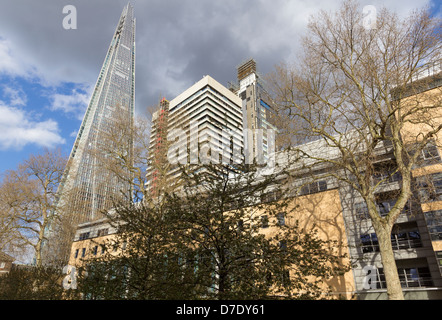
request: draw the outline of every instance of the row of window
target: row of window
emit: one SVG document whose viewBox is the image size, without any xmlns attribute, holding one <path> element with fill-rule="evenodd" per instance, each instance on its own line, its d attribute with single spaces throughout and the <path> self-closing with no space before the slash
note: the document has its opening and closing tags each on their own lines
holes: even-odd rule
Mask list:
<svg viewBox="0 0 442 320">
<path fill-rule="evenodd" d="M 419 195 L 421 202 L 427 202 L 438 201 L 442 200 L 442 173 L 436 173 L 431 175 L 418 177 L 416 180 Z M 439 163 L 441 160 L 437 146 L 433 143 L 429 143 L 422 151 L 420 156 L 420 160 L 422 160 L 424 165 Z"/>
<path fill-rule="evenodd" d="M 440 173 L 436 173 L 431 175 L 418 177 L 416 180 L 418 189 L 419 196 L 421 201 L 423 202 L 442 201 L 442 172 Z"/>
<path fill-rule="evenodd" d="M 278 190 L 269 192 L 266 193 L 261 195 L 261 203 L 267 203 L 277 201 L 282 198 L 282 194 L 281 190 Z"/>
<path fill-rule="evenodd" d="M 91 233 L 92 232 L 84 232 L 79 235 L 79 240 L 85 240 L 91 238 L 92 238 Z M 99 229 L 97 232 L 97 237 L 99 237 L 104 236 L 108 234 L 109 230 L 108 228 L 102 228 L 104 229 Z"/>
<path fill-rule="evenodd" d="M 381 200 L 376 203 L 376 207 L 379 214 L 383 217 L 387 215 L 396 203 L 397 199 L 388 199 L 386 200 Z M 354 211 L 356 215 L 360 219 L 369 219 L 368 208 L 365 202 L 354 203 Z M 404 207 L 402 211 L 402 213 L 406 214 L 411 212 L 411 204 L 409 201 Z"/>
<path fill-rule="evenodd" d="M 303 186 L 300 191 L 300 194 L 298 195 L 305 195 L 312 194 L 324 191 L 328 190 L 327 189 L 327 182 L 324 180 L 318 180 L 320 181 L 316 181 Z"/>
<path fill-rule="evenodd" d="M 99 254 L 97 253 L 104 254 L 106 249 L 104 245 L 97 245 L 93 247 L 91 253 L 93 256 L 97 256 Z M 75 252 L 74 257 L 76 259 L 80 257 L 81 258 L 85 258 L 87 253 L 87 249 L 85 248 L 81 248 L 81 251 L 78 247 Z M 123 243 L 122 248 L 120 249 L 125 250 L 126 248 L 126 243 Z M 114 253 L 117 249 L 115 246 L 113 249 Z"/>
<path fill-rule="evenodd" d="M 428 267 L 412 267 L 410 268 L 398 268 L 398 272 L 401 285 L 402 288 L 421 287 L 429 287 L 433 286 L 433 283 L 430 272 Z M 384 273 L 383 268 L 378 268 L 380 269 L 376 269 L 376 273 L 374 283 L 371 283 L 371 288 L 376 285 L 376 289 L 382 289 L 387 287 Z"/>
<path fill-rule="evenodd" d="M 79 257 L 84 258 L 86 255 L 86 248 L 82 248 L 81 251 L 81 255 L 80 253 L 80 249 L 76 249 L 74 257 L 76 260 Z M 97 255 L 98 251 L 98 246 L 95 246 L 92 251 L 93 256 L 94 255 Z M 101 247 L 101 254 L 103 254 L 105 249 L 104 247 Z"/>
<path fill-rule="evenodd" d="M 427 225 L 432 242 L 433 241 L 442 240 L 442 210 L 438 210 L 434 211 L 426 212 L 424 214 Z"/>
<path fill-rule="evenodd" d="M 422 244 L 420 234 L 417 230 L 412 230 L 414 231 L 410 231 L 395 233 L 391 233 L 391 240 L 392 246 L 394 250 L 415 248 L 422 247 Z M 374 252 L 380 252 L 378 239 L 376 233 L 372 233 L 368 234 L 360 235 L 361 247 L 363 253 Z"/>
<path fill-rule="evenodd" d="M 402 176 L 400 172 L 396 168 L 392 167 L 387 167 L 383 168 L 379 168 L 379 172 L 373 174 L 373 184 L 382 183 L 380 184 L 388 183 L 397 182 L 402 180 Z M 430 142 L 421 152 L 418 158 L 418 166 L 424 166 L 441 162 L 441 158 L 437 147 L 434 143 Z"/>
<path fill-rule="evenodd" d="M 298 194 L 299 195 L 305 195 L 312 194 L 328 190 L 327 181 L 323 180 L 318 180 L 320 181 L 315 181 L 307 184 L 301 187 L 301 189 Z M 261 203 L 267 203 L 279 200 L 282 196 L 282 192 L 279 190 L 275 191 L 273 191 L 266 193 L 261 196 Z"/>
<path fill-rule="evenodd" d="M 391 169 L 389 170 L 383 170 L 374 174 L 373 177 L 373 183 L 376 184 L 380 183 L 380 184 L 397 182 L 402 180 L 402 176 L 400 172 Z"/>
<path fill-rule="evenodd" d="M 437 251 L 435 252 L 436 254 L 436 259 L 440 270 L 441 276 L 442 274 L 442 251 Z"/>
</svg>

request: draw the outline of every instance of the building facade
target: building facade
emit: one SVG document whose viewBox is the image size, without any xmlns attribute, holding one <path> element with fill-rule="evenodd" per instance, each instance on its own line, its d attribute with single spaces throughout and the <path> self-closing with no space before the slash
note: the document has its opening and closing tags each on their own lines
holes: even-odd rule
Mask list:
<svg viewBox="0 0 442 320">
<path fill-rule="evenodd" d="M 113 36 L 98 78 L 89 104 L 80 127 L 70 155 L 68 164 L 65 170 L 64 177 L 59 192 L 61 205 L 64 200 L 65 190 L 75 189 L 75 196 L 68 200 L 82 218 L 81 221 L 99 218 L 99 212 L 104 209 L 109 208 L 111 196 L 128 187 L 113 178 L 111 173 L 101 169 L 92 153 L 100 150 L 114 147 L 111 142 L 105 138 L 107 133 L 115 128 L 117 121 L 126 120 L 128 125 L 132 125 L 134 116 L 135 76 L 135 19 L 133 15 L 133 7 L 128 3 L 122 13 Z M 130 151 L 131 142 L 129 138 L 126 142 Z"/>
<path fill-rule="evenodd" d="M 244 146 L 243 139 L 243 122 L 241 106 L 241 101 L 238 96 L 233 93 L 210 76 L 204 77 L 168 103 L 166 112 L 164 101 L 158 112 L 154 114 L 149 148 L 150 160 L 150 165 L 148 169 L 148 189 L 156 184 L 154 174 L 158 171 L 159 157 L 163 159 L 163 169 L 166 168 L 165 176 L 167 181 L 176 181 L 180 174 L 180 165 L 207 163 L 227 163 L 232 164 L 242 162 Z M 162 116 L 167 117 L 167 123 L 163 122 L 166 120 Z M 160 141 L 161 149 L 157 148 Z M 167 137 L 167 142 L 163 139 Z"/>
<path fill-rule="evenodd" d="M 231 86 L 231 90 L 241 99 L 242 105 L 243 123 L 244 129 L 244 155 L 246 164 L 252 164 L 255 160 L 257 164 L 265 164 L 269 158 L 269 154 L 273 153 L 275 149 L 275 136 L 277 128 L 272 121 L 272 117 L 273 109 L 265 99 L 265 91 L 263 83 L 257 71 L 256 60 L 250 59 L 237 66 L 237 84 Z"/>
<path fill-rule="evenodd" d="M 14 258 L 2 252 L 0 252 L 0 276 L 8 274 L 11 270 L 13 265 L 13 263 L 15 260 Z"/>
<path fill-rule="evenodd" d="M 127 182 L 119 178 L 101 161 L 106 161 L 109 151 L 123 148 L 129 158 L 133 148 L 132 136 L 124 133 L 118 141 L 110 138 L 123 123 L 126 128 L 133 125 L 134 118 L 135 74 L 135 20 L 132 6 L 129 2 L 123 10 L 111 41 L 97 80 L 89 103 L 67 162 L 57 193 L 57 201 L 54 214 L 60 217 L 45 230 L 48 241 L 44 242 L 43 251 L 44 259 L 49 263 L 57 260 L 66 261 L 75 228 L 80 223 L 102 218 L 101 212 L 112 207 L 114 197 L 122 192 L 130 193 L 130 186 Z"/>
</svg>

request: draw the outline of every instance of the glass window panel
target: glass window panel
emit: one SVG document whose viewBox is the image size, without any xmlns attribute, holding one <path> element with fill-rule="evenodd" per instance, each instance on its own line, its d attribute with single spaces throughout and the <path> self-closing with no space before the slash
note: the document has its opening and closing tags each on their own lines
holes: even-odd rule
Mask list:
<svg viewBox="0 0 442 320">
<path fill-rule="evenodd" d="M 318 184 L 317 183 L 313 183 L 311 184 L 310 185 L 310 191 L 311 193 L 315 193 L 319 191 L 318 186 Z"/>
<path fill-rule="evenodd" d="M 423 157 L 425 160 L 432 159 L 440 158 L 439 155 L 437 147 L 435 146 L 429 145 L 431 146 L 428 146 L 422 151 Z"/>
<path fill-rule="evenodd" d="M 442 186 L 442 179 L 437 179 L 439 180 L 433 180 L 433 185 L 435 188 L 435 189 L 439 190 Z"/>
<path fill-rule="evenodd" d="M 420 235 L 418 231 L 412 231 L 408 233 L 410 234 L 409 235 L 410 239 L 420 239 Z"/>
<path fill-rule="evenodd" d="M 278 224 L 281 225 L 285 225 L 285 213 L 279 213 L 277 216 Z"/>
<path fill-rule="evenodd" d="M 261 218 L 262 228 L 267 228 L 269 226 L 268 223 L 268 217 L 267 215 L 263 215 Z"/>
<path fill-rule="evenodd" d="M 407 233 L 403 232 L 402 233 L 398 233 L 397 236 L 397 237 L 399 240 L 403 239 L 407 239 Z"/>
</svg>

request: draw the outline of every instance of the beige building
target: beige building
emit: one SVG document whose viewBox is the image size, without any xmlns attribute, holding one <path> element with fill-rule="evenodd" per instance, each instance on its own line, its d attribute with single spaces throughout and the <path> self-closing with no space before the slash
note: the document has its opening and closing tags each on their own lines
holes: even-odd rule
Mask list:
<svg viewBox="0 0 442 320">
<path fill-rule="evenodd" d="M 340 266 L 350 266 L 349 252 L 344 219 L 343 219 L 341 203 L 338 189 L 331 185 L 328 189 L 311 193 L 307 192 L 303 195 L 290 198 L 288 210 L 289 214 L 281 213 L 273 219 L 269 219 L 268 224 L 261 227 L 261 232 L 267 236 L 272 237 L 274 230 L 271 225 L 282 224 L 292 226 L 296 223 L 299 229 L 308 232 L 315 230 L 317 231 L 317 235 L 322 241 L 335 241 L 335 246 L 328 248 L 329 254 L 346 257 L 340 260 Z M 355 290 L 353 273 L 351 269 L 342 275 L 333 277 L 323 283 L 324 293 L 324 298 L 336 298 L 355 299 Z M 273 199 L 271 196 L 264 200 L 273 201 L 285 195 L 274 195 Z M 267 220 L 267 216 L 262 216 L 263 220 Z M 331 295 L 327 294 L 330 289 Z"/>
<path fill-rule="evenodd" d="M 436 264 L 432 266 L 432 269 L 437 270 L 442 274 L 442 163 L 441 159 L 442 145 L 442 130 L 440 130 L 435 137 L 424 149 L 420 157 L 422 163 L 413 170 L 413 175 L 416 181 L 418 195 L 420 202 L 420 206 L 429 234 L 429 240 L 435 256 Z M 407 142 L 412 145 L 419 143 L 424 135 L 438 128 L 442 123 L 442 60 L 439 60 L 424 70 L 424 76 L 417 77 L 402 94 L 406 96 L 401 100 L 405 110 L 409 110 L 410 107 L 418 105 L 420 110 L 419 112 L 410 116 L 403 129 L 403 135 Z"/>
<path fill-rule="evenodd" d="M 340 255 L 349 255 L 344 222 L 339 194 L 338 190 L 330 185 L 328 189 L 315 193 L 307 193 L 298 197 L 293 197 L 290 201 L 290 206 L 296 207 L 294 213 L 280 217 L 288 226 L 293 225 L 296 220 L 299 224 L 299 228 L 307 231 L 315 228 L 318 232 L 318 236 L 324 240 L 331 240 L 336 241 L 336 246 L 330 249 L 330 253 L 333 252 Z M 98 258 L 104 253 L 102 245 L 112 241 L 112 237 L 115 236 L 116 230 L 106 219 L 101 219 L 103 220 L 80 224 L 77 229 L 77 233 L 73 242 L 69 264 L 71 265 L 78 266 L 86 262 L 90 259 Z M 323 283 L 324 289 L 324 293 L 331 291 L 331 298 L 339 298 L 351 299 L 355 298 L 355 291 L 353 273 L 351 270 L 342 275 L 334 277 Z M 268 236 L 271 237 L 274 231 L 273 225 L 282 222 L 270 219 L 267 225 L 262 225 L 259 231 Z M 264 197 L 262 201 L 270 206 L 273 201 L 278 200 L 278 196 L 274 197 Z M 348 266 L 350 262 L 350 258 L 344 258 L 341 262 L 341 266 Z M 330 297 L 328 294 L 323 297 Z M 115 251 L 116 256 L 119 251 Z"/>
<path fill-rule="evenodd" d="M 108 243 L 116 233 L 116 228 L 110 224 L 107 218 L 103 218 L 99 220 L 91 222 L 86 222 L 78 225 L 76 233 L 72 243 L 71 252 L 69 260 L 69 265 L 77 266 L 81 265 L 84 261 L 98 257 L 104 253 L 104 245 Z"/>
<path fill-rule="evenodd" d="M 5 274 L 9 273 L 12 268 L 13 263 L 15 260 L 14 258 L 2 252 L 0 252 L 0 276 Z"/>
</svg>

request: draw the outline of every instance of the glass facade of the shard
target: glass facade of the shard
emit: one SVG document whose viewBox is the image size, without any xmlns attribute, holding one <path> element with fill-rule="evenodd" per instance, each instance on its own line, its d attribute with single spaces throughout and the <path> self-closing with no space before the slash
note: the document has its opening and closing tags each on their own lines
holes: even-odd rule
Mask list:
<svg viewBox="0 0 442 320">
<path fill-rule="evenodd" d="M 112 172 L 104 168 L 97 160 L 96 154 L 104 150 L 111 150 L 117 142 L 108 138 L 109 134 L 123 121 L 129 125 L 133 123 L 134 112 L 135 68 L 135 20 L 133 14 L 133 8 L 129 3 L 123 11 L 114 34 L 92 94 L 91 99 L 79 130 L 66 167 L 64 180 L 59 190 L 60 202 L 66 205 L 67 200 L 63 198 L 66 190 L 73 190 L 68 203 L 81 217 L 78 222 L 96 219 L 101 211 L 110 208 L 112 195 L 118 194 L 121 190 L 128 190 L 128 186 L 122 185 Z M 129 136 L 124 143 L 131 144 Z M 101 154 L 101 159 L 105 158 L 106 154 Z M 130 152 L 131 148 L 126 148 Z"/>
</svg>

